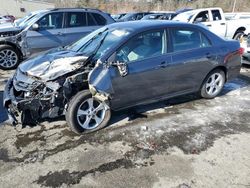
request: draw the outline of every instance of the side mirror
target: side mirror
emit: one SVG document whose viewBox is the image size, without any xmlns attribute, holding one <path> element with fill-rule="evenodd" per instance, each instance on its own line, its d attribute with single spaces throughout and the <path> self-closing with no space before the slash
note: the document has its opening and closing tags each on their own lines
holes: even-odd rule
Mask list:
<svg viewBox="0 0 250 188">
<path fill-rule="evenodd" d="M 113 66 L 117 67 L 119 72 L 122 77 L 126 76 L 128 73 L 128 68 L 127 63 L 123 62 L 120 62 L 116 60 L 116 56 L 117 54 L 116 52 L 114 53 L 108 58 L 107 63 L 108 66 Z"/>
<path fill-rule="evenodd" d="M 39 25 L 36 23 L 35 23 L 32 25 L 32 29 L 35 31 L 37 31 L 39 29 Z"/>
<path fill-rule="evenodd" d="M 196 18 L 194 22 L 195 23 L 199 23 L 203 21 L 202 17 L 198 17 L 200 18 Z"/>
<path fill-rule="evenodd" d="M 122 77 L 126 76 L 128 73 L 128 68 L 127 63 L 116 61 L 118 62 L 114 62 L 110 63 L 110 65 L 115 66 L 117 67 L 119 72 Z"/>
</svg>

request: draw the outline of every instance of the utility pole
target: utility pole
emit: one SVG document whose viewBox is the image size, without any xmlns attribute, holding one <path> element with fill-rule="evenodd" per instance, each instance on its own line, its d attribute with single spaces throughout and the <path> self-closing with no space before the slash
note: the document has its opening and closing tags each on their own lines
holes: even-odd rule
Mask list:
<svg viewBox="0 0 250 188">
<path fill-rule="evenodd" d="M 234 0 L 233 8 L 232 12 L 236 11 L 235 10 L 237 0 Z"/>
</svg>

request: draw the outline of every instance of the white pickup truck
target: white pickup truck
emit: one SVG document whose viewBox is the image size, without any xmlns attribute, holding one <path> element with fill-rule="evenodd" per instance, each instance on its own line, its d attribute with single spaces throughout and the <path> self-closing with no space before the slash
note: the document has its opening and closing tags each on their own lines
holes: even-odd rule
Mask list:
<svg viewBox="0 0 250 188">
<path fill-rule="evenodd" d="M 197 9 L 181 13 L 172 19 L 175 20 L 180 21 L 197 24 L 202 24 L 206 26 L 209 30 L 213 32 L 219 36 L 230 39 L 240 39 L 241 36 L 249 33 L 245 33 L 245 32 L 250 30 L 250 19 L 240 19 L 226 20 L 222 9 L 220 8 L 206 8 L 202 9 Z"/>
</svg>

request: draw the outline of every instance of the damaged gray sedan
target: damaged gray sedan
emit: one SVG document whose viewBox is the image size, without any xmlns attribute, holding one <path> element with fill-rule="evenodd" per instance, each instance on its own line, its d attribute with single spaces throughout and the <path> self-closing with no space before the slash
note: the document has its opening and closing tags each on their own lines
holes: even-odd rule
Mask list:
<svg viewBox="0 0 250 188">
<path fill-rule="evenodd" d="M 74 132 L 80 133 L 95 131 L 107 125 L 110 118 L 112 110 L 118 110 L 143 104 L 150 103 L 190 93 L 198 93 L 205 98 L 214 98 L 220 93 L 225 82 L 236 77 L 239 73 L 241 65 L 241 57 L 242 51 L 238 41 L 226 41 L 200 26 L 182 23 L 161 21 L 138 21 L 111 24 L 95 31 L 68 47 L 55 49 L 26 61 L 20 65 L 13 76 L 7 83 L 4 94 L 4 105 L 8 111 L 9 117 L 14 125 L 18 123 L 16 117 L 20 115 L 22 124 L 37 124 L 45 118 L 53 118 L 58 116 L 65 115 L 68 124 Z"/>
</svg>

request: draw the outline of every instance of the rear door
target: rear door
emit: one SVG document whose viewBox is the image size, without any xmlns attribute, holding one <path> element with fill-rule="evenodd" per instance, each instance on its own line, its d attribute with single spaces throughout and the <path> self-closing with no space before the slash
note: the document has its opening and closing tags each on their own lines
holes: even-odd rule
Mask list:
<svg viewBox="0 0 250 188">
<path fill-rule="evenodd" d="M 53 13 L 49 13 L 44 16 L 41 18 L 36 22 L 39 26 L 38 30 L 33 30 L 31 26 L 27 33 L 26 37 L 27 41 L 27 45 L 30 50 L 28 50 L 32 53 L 34 53 L 47 50 L 53 48 L 58 47 L 62 45 L 65 39 L 64 35 L 63 22 L 64 15 L 63 12 L 57 12 Z"/>
<path fill-rule="evenodd" d="M 222 15 L 219 9 L 218 9 L 211 10 L 211 16 L 213 20 L 212 19 L 212 23 L 210 29 L 211 31 L 221 37 L 225 37 L 226 33 L 226 22 L 224 18 L 222 18 Z"/>
<path fill-rule="evenodd" d="M 100 15 L 96 13 L 84 12 L 82 11 L 78 12 L 80 11 L 76 12 L 68 12 L 66 18 L 66 23 L 65 38 L 64 45 L 67 45 L 72 43 L 87 35 L 88 34 L 101 27 L 101 26 L 106 24 L 106 20 Z"/>
<path fill-rule="evenodd" d="M 172 60 L 171 64 L 168 67 L 166 75 L 169 75 L 168 86 L 168 91 L 170 95 L 180 94 L 189 92 L 198 91 L 201 83 L 207 73 L 211 70 L 213 66 L 213 62 L 216 58 L 216 49 L 213 49 L 210 41 L 203 33 L 196 29 L 192 28 L 180 28 L 171 28 L 170 30 L 171 34 Z"/>
<path fill-rule="evenodd" d="M 167 91 L 167 88 L 163 87 L 166 77 L 165 69 L 167 64 L 171 62 L 171 56 L 165 53 L 166 49 L 165 41 L 166 39 L 164 29 L 159 30 L 154 30 L 142 33 L 132 38 L 127 42 L 117 51 L 116 60 L 120 62 L 126 62 L 128 67 L 128 74 L 124 77 L 120 76 L 118 69 L 116 67 L 112 67 L 111 73 L 112 77 L 112 83 L 114 94 L 112 101 L 111 101 L 113 108 L 117 109 L 130 106 L 134 106 L 135 104 L 139 104 L 149 100 L 155 100 L 160 96 Z"/>
</svg>

